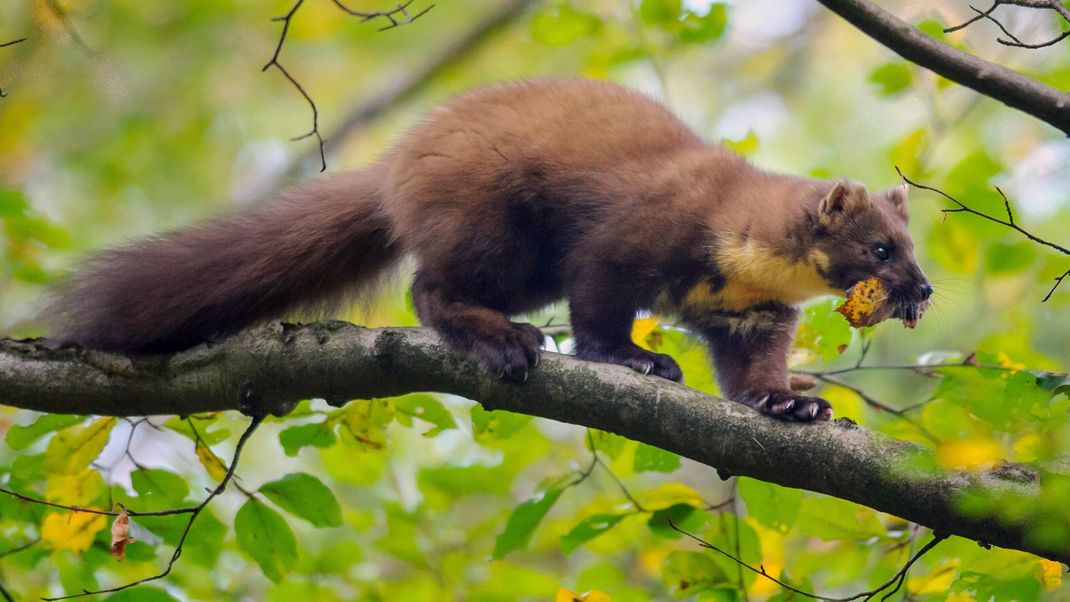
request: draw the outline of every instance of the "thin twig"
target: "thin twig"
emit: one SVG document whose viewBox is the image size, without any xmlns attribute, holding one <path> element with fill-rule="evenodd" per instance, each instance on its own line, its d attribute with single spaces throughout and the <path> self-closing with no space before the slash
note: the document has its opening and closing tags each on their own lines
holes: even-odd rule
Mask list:
<svg viewBox="0 0 1070 602">
<path fill-rule="evenodd" d="M 15 40 L 3 43 L 0 43 L 0 48 L 12 46 L 18 44 L 27 40 L 29 38 L 20 38 Z M 7 96 L 7 93 L 0 89 L 0 98 L 3 98 Z"/>
<path fill-rule="evenodd" d="M 291 23 L 297 12 L 303 4 L 305 0 L 297 0 L 286 14 L 271 19 L 282 23 L 282 28 L 272 58 L 261 68 L 263 72 L 274 66 L 302 96 L 312 110 L 312 128 L 307 133 L 291 138 L 293 142 L 313 137 L 317 140 L 321 166 L 319 171 L 324 172 L 327 167 L 325 153 L 325 140 L 319 129 L 319 111 L 315 102 L 307 91 L 298 81 L 279 61 L 281 52 L 289 31 Z M 416 14 L 409 13 L 407 9 L 413 0 L 409 0 L 390 10 L 365 12 L 349 8 L 339 0 L 333 0 L 336 6 L 348 14 L 360 18 L 362 23 L 378 18 L 384 18 L 391 23 L 379 30 L 384 31 L 411 22 L 427 13 L 434 5 L 429 6 Z"/>
<path fill-rule="evenodd" d="M 876 399 L 861 389 L 840 380 L 823 375 L 818 374 L 814 377 L 825 383 L 845 389 L 853 393 L 863 400 L 869 406 L 880 411 L 892 414 L 896 417 L 909 423 L 916 428 L 918 432 L 935 444 L 939 444 L 941 442 L 918 422 L 906 414 L 906 410 L 892 407 Z M 917 407 L 915 404 L 911 409 Z"/>
<path fill-rule="evenodd" d="M 11 555 L 21 552 L 34 546 L 42 541 L 38 537 L 24 543 L 4 551 L 0 553 L 0 558 L 4 558 Z"/>
<path fill-rule="evenodd" d="M 428 59 L 426 63 L 408 67 L 401 76 L 387 83 L 379 93 L 367 98 L 363 97 L 342 114 L 346 116 L 326 136 L 325 152 L 330 153 L 344 142 L 352 132 L 376 119 L 391 109 L 409 100 L 434 80 L 437 75 L 450 68 L 459 65 L 494 34 L 511 25 L 529 8 L 539 0 L 509 0 L 498 4 L 469 29 L 441 48 L 436 48 L 426 53 Z M 318 153 L 311 150 L 292 160 L 269 179 L 263 186 L 264 191 L 274 191 L 280 182 L 292 180 L 311 169 L 311 165 L 318 162 Z"/>
<path fill-rule="evenodd" d="M 1054 278 L 1054 284 L 1042 300 L 1042 302 L 1047 302 L 1051 297 L 1055 291 L 1058 286 L 1062 283 L 1064 279 L 1070 276 L 1070 268 L 1068 270 L 1058 277 Z"/>
<path fill-rule="evenodd" d="M 848 597 L 836 598 L 819 595 L 796 588 L 770 575 L 762 565 L 756 568 L 745 562 L 737 556 L 719 548 L 691 533 L 680 528 L 669 517 L 668 521 L 671 528 L 695 541 L 702 547 L 715 551 L 739 564 L 743 568 L 747 569 L 772 581 L 785 589 L 812 599 L 830 602 L 850 602 L 860 599 L 869 600 L 894 584 L 895 588 L 881 599 L 886 599 L 900 588 L 910 568 L 918 559 L 946 537 L 945 535 L 938 535 L 934 533 L 933 539 L 911 556 L 905 564 L 887 581 L 873 590 L 859 593 Z"/>
<path fill-rule="evenodd" d="M 144 583 L 164 578 L 168 575 L 181 555 L 184 544 L 197 517 L 212 500 L 223 492 L 234 475 L 243 449 L 248 440 L 266 416 L 255 416 L 251 421 L 237 442 L 231 463 L 224 477 L 220 482 L 201 503 L 194 507 L 169 561 L 165 568 L 157 574 L 112 588 L 96 590 L 85 590 L 81 593 L 51 598 L 42 598 L 46 602 L 51 602 L 100 594 L 113 593 L 134 587 Z M 128 514 L 134 515 L 133 511 Z"/>
<path fill-rule="evenodd" d="M 1058 0 L 994 0 L 993 4 L 987 10 L 983 11 L 971 5 L 970 8 L 977 14 L 961 24 L 943 29 L 944 33 L 949 33 L 963 29 L 980 20 L 987 20 L 996 25 L 1007 38 L 997 38 L 997 42 L 1006 46 L 1030 49 L 1036 49 L 1051 46 L 1070 36 L 1070 30 L 1065 30 L 1054 38 L 1045 42 L 1035 43 L 1024 42 L 1007 29 L 1002 22 L 995 18 L 992 13 L 1001 5 L 1012 5 L 1029 8 L 1054 10 L 1070 23 L 1070 10 Z"/>
<path fill-rule="evenodd" d="M 968 206 L 954 197 L 943 191 L 934 187 L 918 183 L 906 177 L 897 165 L 895 169 L 904 182 L 916 188 L 934 192 L 953 202 L 957 206 L 953 208 L 946 208 L 941 210 L 944 214 L 957 213 L 969 213 L 991 222 L 1007 227 L 1019 233 L 1035 243 L 1049 247 L 1065 255 L 1070 255 L 1070 249 L 1039 237 L 1024 229 L 1015 222 L 1007 197 L 999 187 L 994 187 L 1002 198 L 1009 218 L 1005 220 L 974 209 Z M 1056 283 L 1041 302 L 1046 302 L 1065 276 L 1065 273 L 1057 279 Z"/>
</svg>

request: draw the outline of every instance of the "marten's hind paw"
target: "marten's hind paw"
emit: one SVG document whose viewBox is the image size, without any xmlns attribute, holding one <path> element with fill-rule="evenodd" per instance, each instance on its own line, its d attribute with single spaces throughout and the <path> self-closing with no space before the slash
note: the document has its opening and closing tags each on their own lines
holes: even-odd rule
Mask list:
<svg viewBox="0 0 1070 602">
<path fill-rule="evenodd" d="M 816 421 L 826 421 L 831 419 L 833 415 L 832 407 L 826 400 L 816 397 L 803 396 L 790 391 L 786 390 L 768 392 L 747 396 L 751 400 L 751 405 L 760 412 L 784 420 L 805 422 Z"/>
<path fill-rule="evenodd" d="M 482 339 L 475 342 L 473 346 L 473 352 L 480 364 L 490 373 L 512 381 L 525 382 L 528 378 L 529 370 L 539 364 L 540 350 L 544 341 L 544 335 L 539 329 L 529 324 L 521 323 L 512 323 L 511 328 L 493 341 Z"/>
<path fill-rule="evenodd" d="M 650 374 L 678 382 L 683 381 L 683 373 L 676 361 L 669 355 L 651 352 L 634 345 L 612 349 L 588 348 L 580 348 L 577 352 L 577 357 L 584 360 L 619 364 L 629 367 L 638 372 L 645 374 Z"/>
</svg>

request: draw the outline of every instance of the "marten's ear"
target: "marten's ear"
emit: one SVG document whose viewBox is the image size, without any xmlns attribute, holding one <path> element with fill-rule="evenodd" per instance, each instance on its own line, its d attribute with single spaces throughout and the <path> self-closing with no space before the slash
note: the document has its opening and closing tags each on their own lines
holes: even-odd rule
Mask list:
<svg viewBox="0 0 1070 602">
<path fill-rule="evenodd" d="M 906 183 L 894 187 L 882 193 L 896 213 L 900 217 L 904 223 L 908 223 L 907 197 L 908 198 L 909 187 Z"/>
<path fill-rule="evenodd" d="M 831 226 L 841 221 L 847 216 L 869 206 L 870 202 L 867 191 L 863 185 L 844 180 L 836 182 L 830 192 L 820 201 L 818 209 L 818 216 L 822 226 Z"/>
</svg>

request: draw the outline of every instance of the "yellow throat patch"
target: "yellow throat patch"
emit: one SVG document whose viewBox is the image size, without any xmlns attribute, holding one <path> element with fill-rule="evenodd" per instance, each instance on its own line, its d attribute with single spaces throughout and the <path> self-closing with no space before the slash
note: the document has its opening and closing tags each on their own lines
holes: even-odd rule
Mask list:
<svg viewBox="0 0 1070 602">
<path fill-rule="evenodd" d="M 819 251 L 812 251 L 803 261 L 794 261 L 752 240 L 745 241 L 725 240 L 716 250 L 711 259 L 713 264 L 724 277 L 725 286 L 714 290 L 708 282 L 700 282 L 689 290 L 682 304 L 682 309 L 692 312 L 715 310 L 740 311 L 758 304 L 773 301 L 793 305 L 824 294 L 840 294 L 821 277 L 818 270 L 828 268 L 828 256 Z"/>
</svg>

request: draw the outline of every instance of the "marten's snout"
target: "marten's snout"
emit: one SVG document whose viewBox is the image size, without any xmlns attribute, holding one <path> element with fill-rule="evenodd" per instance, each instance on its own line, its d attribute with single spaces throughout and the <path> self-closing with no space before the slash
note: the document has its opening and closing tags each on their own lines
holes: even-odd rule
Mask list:
<svg viewBox="0 0 1070 602">
<path fill-rule="evenodd" d="M 927 301 L 932 295 L 935 289 L 932 285 L 927 282 L 918 285 L 918 293 L 921 301 Z"/>
</svg>

